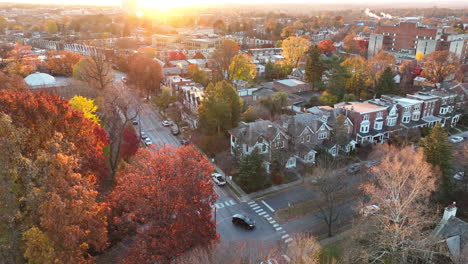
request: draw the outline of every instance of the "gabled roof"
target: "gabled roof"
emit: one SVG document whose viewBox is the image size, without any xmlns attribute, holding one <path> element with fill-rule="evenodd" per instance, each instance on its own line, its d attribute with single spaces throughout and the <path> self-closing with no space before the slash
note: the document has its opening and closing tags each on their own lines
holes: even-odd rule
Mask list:
<svg viewBox="0 0 468 264">
<path fill-rule="evenodd" d="M 241 140 L 249 145 L 254 145 L 261 137 L 268 141 L 272 142 L 279 133 L 286 137 L 288 137 L 280 126 L 274 123 L 269 120 L 264 120 L 260 119 L 253 122 L 247 123 L 241 122 L 238 127 L 233 129 L 229 130 L 229 133 L 234 136 L 241 139 Z"/>
</svg>

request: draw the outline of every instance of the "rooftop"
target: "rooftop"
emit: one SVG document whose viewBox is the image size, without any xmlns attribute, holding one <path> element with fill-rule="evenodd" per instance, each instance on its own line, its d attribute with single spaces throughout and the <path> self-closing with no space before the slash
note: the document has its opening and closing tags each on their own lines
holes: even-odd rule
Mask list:
<svg viewBox="0 0 468 264">
<path fill-rule="evenodd" d="M 357 103 L 344 106 L 344 108 L 349 110 L 361 113 L 366 113 L 384 110 L 386 110 L 386 107 L 380 106 L 373 104 L 365 102 L 361 103 Z"/>
<path fill-rule="evenodd" d="M 276 81 L 277 82 L 287 86 L 293 87 L 295 86 L 302 85 L 306 84 L 306 83 L 299 80 L 293 79 L 285 79 Z"/>
</svg>

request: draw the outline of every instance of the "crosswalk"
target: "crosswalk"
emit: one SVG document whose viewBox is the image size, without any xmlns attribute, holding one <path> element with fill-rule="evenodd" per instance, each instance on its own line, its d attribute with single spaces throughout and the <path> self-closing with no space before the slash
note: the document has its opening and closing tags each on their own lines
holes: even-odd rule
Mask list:
<svg viewBox="0 0 468 264">
<path fill-rule="evenodd" d="M 226 207 L 232 206 L 236 204 L 236 202 L 232 200 L 230 200 L 228 201 L 216 203 L 213 206 L 213 208 L 220 209 Z"/>
</svg>

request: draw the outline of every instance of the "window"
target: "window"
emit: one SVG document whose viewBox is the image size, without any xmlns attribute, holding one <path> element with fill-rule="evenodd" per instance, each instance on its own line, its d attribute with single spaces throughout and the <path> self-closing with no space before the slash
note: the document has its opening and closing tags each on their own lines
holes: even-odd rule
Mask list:
<svg viewBox="0 0 468 264">
<path fill-rule="evenodd" d="M 420 105 L 415 105 L 413 109 L 413 111 L 420 111 Z"/>
<path fill-rule="evenodd" d="M 410 110 L 410 106 L 408 106 L 404 108 L 404 112 L 409 112 Z"/>
<path fill-rule="evenodd" d="M 420 116 L 420 114 L 418 113 L 414 113 L 412 117 L 412 120 L 417 121 L 419 120 Z"/>
<path fill-rule="evenodd" d="M 369 125 L 368 124 L 366 125 L 361 125 L 360 130 L 361 133 L 365 133 L 369 132 Z"/>
<path fill-rule="evenodd" d="M 446 108 L 448 107 L 441 107 L 440 110 L 440 114 L 446 114 L 448 109 Z"/>
<path fill-rule="evenodd" d="M 375 130 L 379 130 L 382 129 L 383 125 L 383 122 L 381 121 L 377 121 L 379 122 L 375 122 L 374 127 Z"/>
<path fill-rule="evenodd" d="M 267 152 L 267 145 L 266 144 L 262 144 L 262 148 L 261 146 L 262 149 L 261 149 L 263 153 Z"/>
<path fill-rule="evenodd" d="M 377 115 L 377 119 L 382 119 L 383 117 L 383 112 L 378 112 Z"/>
<path fill-rule="evenodd" d="M 394 126 L 396 123 L 396 118 L 392 117 L 394 118 L 388 118 L 387 121 L 387 126 Z"/>
<path fill-rule="evenodd" d="M 327 138 L 327 132 L 323 132 L 319 133 L 319 137 L 318 135 L 319 140 Z"/>
<path fill-rule="evenodd" d="M 287 163 L 286 166 L 288 168 L 295 167 L 296 163 L 296 159 L 294 158 L 290 158 Z"/>
<path fill-rule="evenodd" d="M 310 142 L 310 135 L 307 135 L 307 142 Z"/>
<path fill-rule="evenodd" d="M 369 121 L 369 115 L 364 115 L 363 120 L 364 121 Z"/>
<path fill-rule="evenodd" d="M 403 118 L 402 122 L 405 123 L 409 123 L 410 119 L 410 116 L 403 116 Z"/>
</svg>

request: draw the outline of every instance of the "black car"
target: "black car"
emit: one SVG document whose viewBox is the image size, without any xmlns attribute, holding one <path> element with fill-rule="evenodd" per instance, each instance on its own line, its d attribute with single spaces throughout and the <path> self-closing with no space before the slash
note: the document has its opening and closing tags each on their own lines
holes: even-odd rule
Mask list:
<svg viewBox="0 0 468 264">
<path fill-rule="evenodd" d="M 247 229 L 251 230 L 255 228 L 255 221 L 251 219 L 244 215 L 240 214 L 236 214 L 232 216 L 232 223 L 243 227 Z"/>
</svg>

